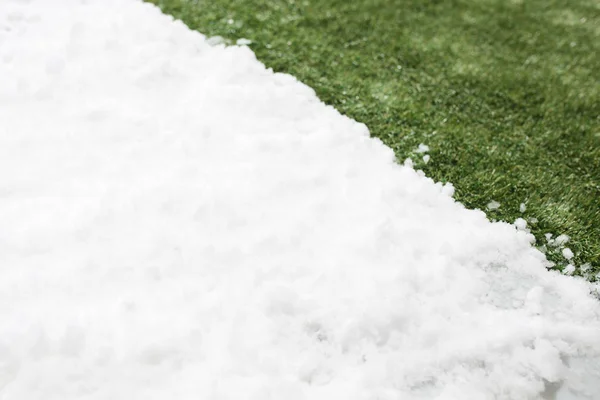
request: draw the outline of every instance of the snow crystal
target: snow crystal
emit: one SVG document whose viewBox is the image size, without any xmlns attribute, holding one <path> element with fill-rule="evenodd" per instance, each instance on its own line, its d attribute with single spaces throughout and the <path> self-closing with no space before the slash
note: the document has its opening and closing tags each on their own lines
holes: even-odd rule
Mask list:
<svg viewBox="0 0 600 400">
<path fill-rule="evenodd" d="M 561 246 L 566 244 L 569 240 L 570 239 L 568 235 L 562 234 L 555 238 L 555 243 L 557 246 Z"/>
<path fill-rule="evenodd" d="M 573 259 L 574 254 L 571 249 L 567 248 L 565 248 L 562 250 L 562 254 L 565 259 L 570 260 L 572 257 Z"/>
<path fill-rule="evenodd" d="M 586 272 L 588 272 L 591 268 L 591 264 L 589 263 L 585 263 L 580 266 L 580 270 L 585 273 Z"/>
<path fill-rule="evenodd" d="M 206 43 L 212 46 L 216 46 L 221 45 L 226 43 L 226 39 L 220 36 L 213 36 L 207 39 L 206 38 Z"/>
<path fill-rule="evenodd" d="M 487 205 L 488 210 L 494 210 L 498 209 L 501 205 L 499 202 L 492 200 Z"/>
<path fill-rule="evenodd" d="M 251 40 L 243 38 L 241 38 L 236 41 L 237 46 L 238 45 L 249 45 L 253 42 Z"/>
<path fill-rule="evenodd" d="M 527 221 L 522 218 L 517 218 L 514 223 L 515 227 L 519 230 L 526 230 L 527 226 Z"/>
<path fill-rule="evenodd" d="M 419 143 L 417 150 L 416 148 L 415 152 L 420 153 L 425 153 L 429 151 L 429 146 L 426 145 L 421 143 L 420 145 Z"/>
<path fill-rule="evenodd" d="M 443 185 L 442 189 L 442 193 L 448 196 L 449 197 L 453 197 L 455 192 L 455 190 L 454 186 L 450 183 L 447 183 Z"/>
<path fill-rule="evenodd" d="M 571 264 L 569 264 L 563 269 L 563 273 L 567 275 L 572 275 L 575 271 L 575 266 Z"/>
<path fill-rule="evenodd" d="M 526 203 L 521 203 L 519 209 L 521 213 L 524 213 L 525 212 L 527 208 L 525 204 Z"/>
<path fill-rule="evenodd" d="M 424 155 L 422 159 L 423 159 L 424 163 L 427 164 L 430 160 L 430 156 L 426 154 L 427 155 Z"/>
<path fill-rule="evenodd" d="M 293 77 L 266 69 L 247 46 L 219 46 L 148 4 L 133 0 L 0 0 L 0 26 L 0 59 L 0 83 L 0 397 L 7 400 L 220 399 L 364 400 L 368 399 L 449 400 L 570 398 L 591 399 L 600 391 L 600 308 L 591 284 L 546 269 L 549 261 L 529 244 L 532 236 L 505 223 L 491 223 L 483 211 L 469 210 L 450 197 L 453 190 L 395 162 L 393 151 L 368 135 L 368 129 L 320 102 L 313 91 Z"/>
</svg>

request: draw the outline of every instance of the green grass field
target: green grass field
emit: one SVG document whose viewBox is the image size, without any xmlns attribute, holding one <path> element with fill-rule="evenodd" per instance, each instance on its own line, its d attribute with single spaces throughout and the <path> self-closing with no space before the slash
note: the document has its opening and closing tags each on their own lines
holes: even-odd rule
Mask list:
<svg viewBox="0 0 600 400">
<path fill-rule="evenodd" d="M 288 72 L 315 89 L 321 99 L 345 114 L 368 125 L 372 134 L 394 149 L 400 161 L 412 156 L 416 166 L 436 181 L 452 182 L 456 188 L 456 198 L 468 207 L 484 209 L 492 199 L 502 204 L 497 210 L 488 212 L 490 219 L 512 222 L 520 216 L 528 220 L 540 246 L 546 242 L 545 233 L 570 235 L 568 246 L 575 252 L 574 264 L 591 263 L 595 271 L 600 271 L 600 3 L 596 0 L 557 1 L 553 0 L 364 0 L 151 0 L 165 11 L 208 36 L 219 35 L 231 40 L 248 38 L 258 58 L 275 71 Z M 414 151 L 420 142 L 430 146 L 431 161 L 426 165 Z M 548 257 L 560 267 L 566 262 L 558 250 L 549 248 Z M 527 211 L 520 213 L 519 204 L 526 203 Z"/>
</svg>

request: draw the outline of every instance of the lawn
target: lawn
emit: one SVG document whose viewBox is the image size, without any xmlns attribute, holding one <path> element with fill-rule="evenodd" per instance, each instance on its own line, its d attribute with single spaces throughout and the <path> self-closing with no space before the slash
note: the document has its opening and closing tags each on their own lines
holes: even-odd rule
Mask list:
<svg viewBox="0 0 600 400">
<path fill-rule="evenodd" d="M 416 166 L 436 181 L 452 182 L 456 188 L 455 198 L 468 207 L 487 210 L 490 219 L 511 222 L 525 217 L 540 246 L 559 269 L 567 263 L 559 249 L 546 245 L 545 233 L 566 234 L 571 238 L 567 246 L 575 252 L 574 264 L 591 263 L 594 271 L 600 271 L 600 3 L 594 0 L 551 1 L 545 0 L 497 0 L 447 1 L 407 0 L 326 1 L 322 0 L 151 0 L 165 11 L 208 36 L 219 35 L 233 42 L 241 37 L 252 41 L 250 47 L 267 67 L 291 74 L 315 89 L 319 97 L 342 113 L 366 124 L 371 132 L 394 150 L 400 162 L 411 156 Z M 426 164 L 415 150 L 421 142 L 429 146 L 431 159 Z M 501 204 L 495 211 L 485 209 L 492 200 Z M 520 203 L 526 204 L 526 211 L 520 212 Z"/>
</svg>

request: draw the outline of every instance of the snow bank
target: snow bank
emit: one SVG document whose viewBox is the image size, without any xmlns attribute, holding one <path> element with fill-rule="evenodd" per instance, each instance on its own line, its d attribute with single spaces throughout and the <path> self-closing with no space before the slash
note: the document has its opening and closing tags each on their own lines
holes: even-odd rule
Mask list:
<svg viewBox="0 0 600 400">
<path fill-rule="evenodd" d="M 451 198 L 453 188 L 420 176 L 412 168 L 395 164 L 393 151 L 369 136 L 367 128 L 319 102 L 313 91 L 292 77 L 267 71 L 246 46 L 209 45 L 202 35 L 161 14 L 155 7 L 132 0 L 18 0 L 0 2 L 0 357 L 0 398 L 5 399 L 295 399 L 592 399 L 598 389 L 600 342 L 600 308 L 585 282 L 546 271 L 544 256 L 530 246 L 531 235 L 508 224 L 489 222 L 483 212 L 467 210 Z"/>
</svg>

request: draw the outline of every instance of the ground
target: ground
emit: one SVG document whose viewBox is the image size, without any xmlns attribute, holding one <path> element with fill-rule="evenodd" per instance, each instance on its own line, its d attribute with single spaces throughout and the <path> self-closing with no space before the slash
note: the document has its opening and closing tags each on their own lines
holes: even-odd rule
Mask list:
<svg viewBox="0 0 600 400">
<path fill-rule="evenodd" d="M 468 1 L 378 0 L 361 1 L 205 0 L 151 0 L 165 12 L 183 20 L 189 26 L 209 36 L 219 35 L 232 41 L 242 38 L 252 40 L 250 47 L 267 66 L 293 75 L 315 89 L 321 99 L 351 117 L 366 124 L 372 133 L 393 149 L 399 161 L 411 156 L 418 168 L 437 181 L 452 182 L 456 188 L 456 198 L 468 207 L 487 211 L 490 219 L 511 222 L 520 217 L 527 219 L 540 247 L 546 243 L 545 233 L 569 235 L 576 265 L 590 262 L 595 270 L 600 270 L 600 79 L 600 7 L 596 1 L 576 0 L 566 5 L 558 1 L 534 0 L 521 1 L 489 0 Z M 414 150 L 421 142 L 429 146 L 430 161 L 426 165 Z M 548 258 L 561 267 L 567 264 L 561 253 L 550 248 Z M 485 210 L 490 200 L 501 203 L 499 209 Z M 524 214 L 519 210 L 521 202 L 527 206 Z"/>
</svg>

